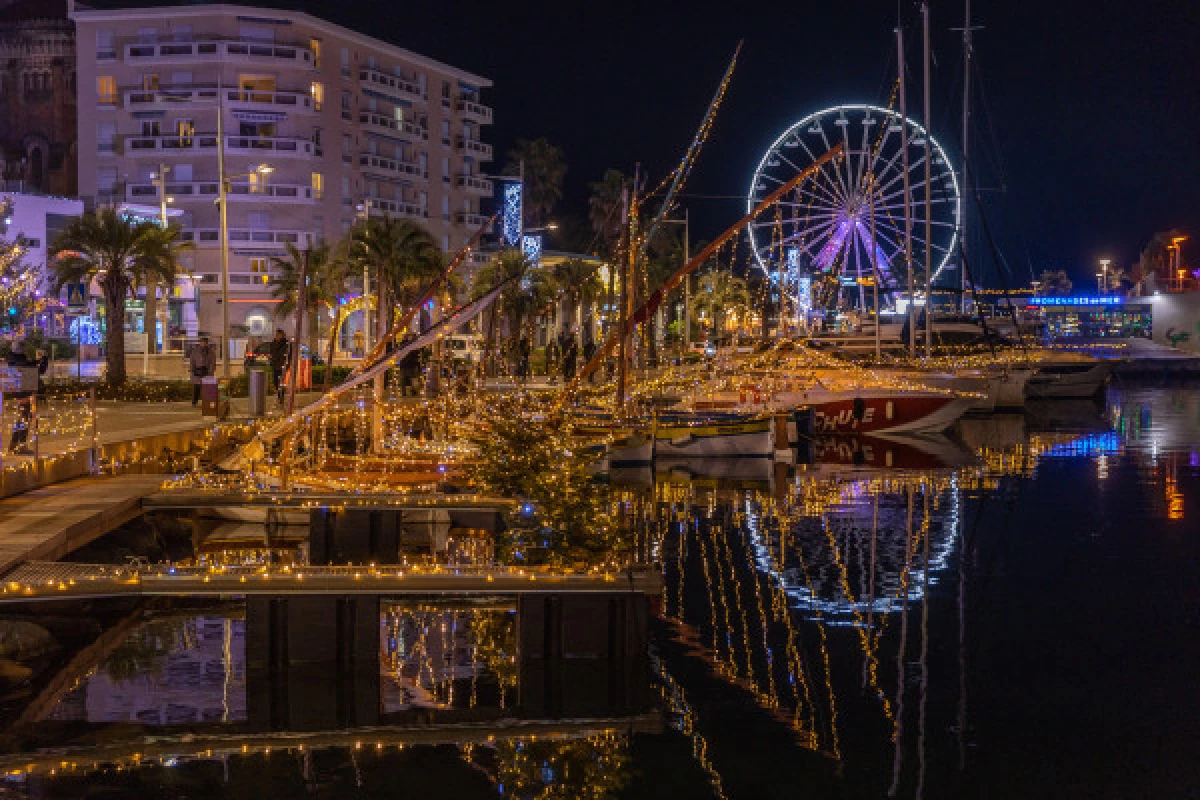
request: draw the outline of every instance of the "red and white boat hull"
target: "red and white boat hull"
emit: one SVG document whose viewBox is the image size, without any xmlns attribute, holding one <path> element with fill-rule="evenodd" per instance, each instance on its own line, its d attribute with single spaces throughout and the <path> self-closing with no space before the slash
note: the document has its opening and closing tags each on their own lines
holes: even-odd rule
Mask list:
<svg viewBox="0 0 1200 800">
<path fill-rule="evenodd" d="M 866 434 L 884 432 L 939 432 L 949 427 L 970 408 L 971 401 L 944 395 L 902 395 L 850 397 L 809 404 L 814 414 L 814 433 L 819 434 Z"/>
</svg>

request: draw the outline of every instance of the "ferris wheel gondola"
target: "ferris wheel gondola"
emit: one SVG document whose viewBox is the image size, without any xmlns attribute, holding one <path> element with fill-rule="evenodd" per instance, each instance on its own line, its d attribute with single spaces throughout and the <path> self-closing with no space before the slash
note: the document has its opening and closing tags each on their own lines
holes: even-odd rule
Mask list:
<svg viewBox="0 0 1200 800">
<path fill-rule="evenodd" d="M 755 171 L 747 199 L 747 209 L 753 209 L 766 195 L 815 163 L 818 156 L 840 142 L 844 148 L 843 157 L 825 164 L 815 175 L 779 202 L 775 214 L 764 214 L 749 225 L 749 235 L 757 265 L 769 275 L 786 274 L 785 284 L 799 286 L 802 273 L 830 275 L 861 287 L 877 274 L 885 294 L 907 282 L 906 239 L 911 241 L 913 273 L 923 275 L 927 249 L 934 269 L 933 280 L 958 260 L 956 254 L 961 202 L 957 177 L 941 145 L 911 118 L 907 120 L 908 171 L 912 221 L 906 238 L 904 217 L 905 201 L 902 116 L 889 109 L 871 105 L 840 105 L 810 114 L 787 129 L 764 154 Z M 927 159 L 931 166 L 929 227 L 932 235 L 926 238 L 925 167 Z"/>
</svg>

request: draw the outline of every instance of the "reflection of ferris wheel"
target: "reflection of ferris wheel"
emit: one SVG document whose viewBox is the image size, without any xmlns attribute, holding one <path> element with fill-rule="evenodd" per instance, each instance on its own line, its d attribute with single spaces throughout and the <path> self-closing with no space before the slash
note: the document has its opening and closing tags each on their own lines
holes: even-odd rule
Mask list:
<svg viewBox="0 0 1200 800">
<path fill-rule="evenodd" d="M 904 264 L 905 246 L 902 115 L 885 108 L 868 105 L 842 105 L 811 114 L 787 129 L 766 152 L 755 171 L 747 202 L 751 210 L 769 193 L 809 166 L 838 142 L 844 144 L 844 158 L 831 160 L 778 204 L 776 213 L 765 213 L 750 225 L 750 239 L 758 264 L 768 275 L 784 269 L 795 275 L 810 272 L 832 274 L 851 284 L 871 276 L 877 262 L 882 288 L 895 288 L 908 280 Z M 931 136 L 931 235 L 926 242 L 925 168 L 930 152 L 924 128 L 908 119 L 909 194 L 912 202 L 912 259 L 916 273 L 922 273 L 927 246 L 931 252 L 935 278 L 945 268 L 956 248 L 961 201 L 956 176 L 941 146 Z"/>
</svg>

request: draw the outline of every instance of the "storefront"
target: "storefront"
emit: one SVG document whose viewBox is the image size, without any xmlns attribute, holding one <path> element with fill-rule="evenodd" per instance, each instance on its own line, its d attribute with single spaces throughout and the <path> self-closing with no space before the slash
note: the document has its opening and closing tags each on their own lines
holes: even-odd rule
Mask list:
<svg viewBox="0 0 1200 800">
<path fill-rule="evenodd" d="M 1028 300 L 1028 307 L 1041 309 L 1043 331 L 1047 338 L 1053 341 L 1077 339 L 1152 338 L 1152 306 L 1148 298 L 1124 298 L 1116 296 L 1096 296 L 1092 297 L 1033 297 Z"/>
</svg>

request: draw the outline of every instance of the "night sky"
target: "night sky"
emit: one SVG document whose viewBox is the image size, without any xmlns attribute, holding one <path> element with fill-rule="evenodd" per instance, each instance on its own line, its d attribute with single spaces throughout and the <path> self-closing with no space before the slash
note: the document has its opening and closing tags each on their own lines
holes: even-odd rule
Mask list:
<svg viewBox="0 0 1200 800">
<path fill-rule="evenodd" d="M 496 84 L 484 100 L 495 108 L 496 125 L 484 136 L 497 146 L 496 171 L 513 139 L 545 136 L 566 150 L 568 210 L 586 213 L 587 186 L 609 166 L 630 170 L 639 161 L 657 178 L 674 164 L 686 146 L 739 38 L 746 39 L 742 58 L 709 144 L 701 156 L 688 189 L 703 195 L 743 195 L 762 152 L 786 127 L 811 111 L 842 102 L 886 103 L 895 68 L 894 33 L 898 4 L 876 0 L 774 3 L 596 3 L 392 2 L 388 0 L 350 0 L 340 3 L 306 1 L 306 7 L 319 15 L 488 77 Z M 1197 239 L 1185 259 L 1200 262 L 1200 53 L 1194 48 L 1200 28 L 1200 2 L 1192 0 L 974 0 L 978 84 L 972 149 L 986 208 L 1000 247 L 1021 282 L 1045 268 L 1065 268 L 1082 284 L 1093 287 L 1097 261 L 1103 255 L 1127 266 L 1154 232 L 1178 226 Z M 962 0 L 931 0 L 934 40 L 934 134 L 953 155 L 960 149 L 961 46 Z M 698 236 L 712 236 L 740 215 L 742 201 L 687 198 Z M 910 108 L 921 108 L 917 3 L 904 1 L 910 51 Z"/>
</svg>

